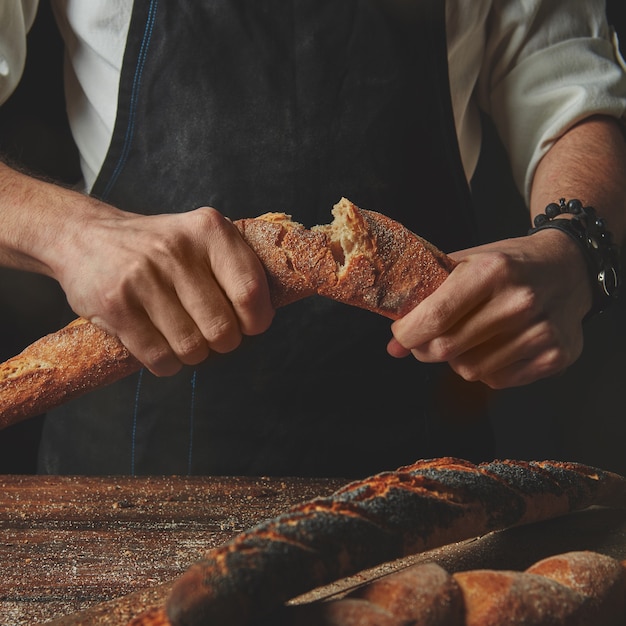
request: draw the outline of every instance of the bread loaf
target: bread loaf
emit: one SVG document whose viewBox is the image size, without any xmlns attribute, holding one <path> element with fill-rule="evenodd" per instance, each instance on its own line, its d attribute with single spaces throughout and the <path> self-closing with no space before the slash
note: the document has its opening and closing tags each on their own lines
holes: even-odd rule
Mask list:
<svg viewBox="0 0 626 626">
<path fill-rule="evenodd" d="M 36 415 L 94 388 L 109 384 L 139 370 L 140 364 L 118 339 L 82 318 L 78 318 L 67 326 L 40 339 L 26 348 L 23 352 L 0 365 L 0 428 L 4 428 L 26 418 Z"/>
<path fill-rule="evenodd" d="M 138 616 L 127 623 L 127 626 L 171 626 L 171 623 L 168 618 L 165 609 L 161 607 L 154 607 L 142 613 Z"/>
<path fill-rule="evenodd" d="M 542 560 L 524 572 L 491 570 L 475 570 L 452 574 L 435 564 L 416 565 L 371 582 L 342 599 L 283 607 L 269 618 L 254 622 L 254 626 L 349 626 L 380 626 L 384 624 L 424 626 L 587 626 L 594 624 L 605 626 L 622 626 L 626 621 L 626 566 L 615 559 L 593 552 L 586 551 L 567 553 Z M 378 611 L 384 612 L 386 622 L 380 619 Z"/>
<path fill-rule="evenodd" d="M 266 270 L 273 302 L 276 307 L 316 294 L 347 304 L 369 310 L 392 319 L 400 318 L 441 285 L 455 265 L 452 260 L 429 243 L 397 222 L 381 214 L 359 208 L 344 197 L 332 210 L 333 220 L 330 224 L 315 226 L 309 230 L 283 213 L 271 213 L 257 218 L 240 220 L 235 223 L 247 243 L 255 250 Z"/>
<path fill-rule="evenodd" d="M 378 313 L 392 319 L 402 316 L 438 287 L 454 267 L 453 261 L 430 244 L 391 219 L 378 213 L 359 209 L 345 198 L 333 208 L 333 223 L 307 229 L 284 214 L 273 213 L 234 222 L 242 236 L 259 257 L 266 271 L 273 305 L 279 307 L 315 294 Z M 114 382 L 138 370 L 141 366 L 116 337 L 112 337 L 86 320 L 80 318 L 68 326 L 35 342 L 20 354 L 0 365 L 0 428 L 43 412 L 85 392 Z"/>
<path fill-rule="evenodd" d="M 622 626 L 626 621 L 626 563 L 595 552 L 579 551 L 552 556 L 535 563 L 524 572 L 493 570 L 473 570 L 452 574 L 433 562 L 410 566 L 367 583 L 339 599 L 284 605 L 268 615 L 252 621 L 251 626 L 548 626 Z M 120 617 L 115 609 L 116 601 L 109 601 L 95 615 L 89 610 L 53 621 L 54 626 L 75 626 L 86 624 L 102 626 L 172 626 L 163 606 L 156 606 L 143 611 L 136 605 L 137 614 L 128 621 Z"/>
<path fill-rule="evenodd" d="M 211 551 L 175 582 L 167 604 L 168 616 L 174 626 L 213 624 L 246 625 L 259 615 L 267 614 L 288 600 L 314 588 L 390 560 L 508 527 L 551 518 L 593 505 L 626 506 L 626 479 L 618 475 L 578 464 L 551 461 L 537 462 L 496 461 L 479 465 L 451 458 L 421 461 L 393 472 L 385 472 L 365 480 L 353 482 L 326 498 L 319 498 L 294 507 L 284 514 L 242 533 L 226 544 Z"/>
</svg>

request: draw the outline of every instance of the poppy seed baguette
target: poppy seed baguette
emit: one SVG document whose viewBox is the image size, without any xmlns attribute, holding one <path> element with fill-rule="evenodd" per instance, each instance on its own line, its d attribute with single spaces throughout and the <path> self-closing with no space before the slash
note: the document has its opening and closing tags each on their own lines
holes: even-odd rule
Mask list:
<svg viewBox="0 0 626 626">
<path fill-rule="evenodd" d="M 168 617 L 174 626 L 247 625 L 255 618 L 272 611 L 286 601 L 312 589 L 390 560 L 508 527 L 552 518 L 593 505 L 626 506 L 626 479 L 616 474 L 578 464 L 552 461 L 536 462 L 498 461 L 477 465 L 451 457 L 421 461 L 393 472 L 385 472 L 364 480 L 353 482 L 328 497 L 315 499 L 292 508 L 286 513 L 242 533 L 226 544 L 209 552 L 202 560 L 193 565 L 174 583 L 167 605 Z"/>
</svg>

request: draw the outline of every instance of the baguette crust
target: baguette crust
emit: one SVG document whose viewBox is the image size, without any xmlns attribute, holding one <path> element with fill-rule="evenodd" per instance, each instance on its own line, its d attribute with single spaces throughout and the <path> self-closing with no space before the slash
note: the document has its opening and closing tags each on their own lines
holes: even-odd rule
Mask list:
<svg viewBox="0 0 626 626">
<path fill-rule="evenodd" d="M 333 223 L 307 229 L 283 213 L 271 213 L 255 218 L 239 220 L 234 223 L 244 239 L 257 254 L 266 271 L 273 305 L 277 308 L 316 294 L 372 311 L 392 319 L 402 316 L 437 288 L 453 268 L 454 262 L 430 244 L 386 216 L 358 208 L 343 198 L 333 209 Z M 138 370 L 140 365 L 119 340 L 80 317 L 66 327 L 37 341 L 15 357 L 0 365 L 0 429 L 43 412 L 72 398 L 116 381 Z"/>
<path fill-rule="evenodd" d="M 140 364 L 118 339 L 82 318 L 78 318 L 67 326 L 34 342 L 18 355 L 0 365 L 0 428 L 4 428 L 25 418 L 33 416 L 99 386 L 104 386 L 132 373 L 140 368 Z"/>
<path fill-rule="evenodd" d="M 463 624 L 463 598 L 461 588 L 453 577 L 438 564 L 429 563 L 424 565 L 409 567 L 396 573 L 385 576 L 352 592 L 350 596 L 357 597 L 382 607 L 400 619 L 402 624 L 411 624 L 415 626 L 436 626 L 440 625 L 455 626 Z"/>
<path fill-rule="evenodd" d="M 424 461 L 347 485 L 330 496 L 299 505 L 282 515 L 241 534 L 230 542 L 208 553 L 204 559 L 193 565 L 174 585 L 168 601 L 168 616 L 175 626 L 210 624 L 247 625 L 258 615 L 267 614 L 286 601 L 314 588 L 390 560 L 508 527 L 551 518 L 595 504 L 626 506 L 626 479 L 618 475 L 573 463 L 496 461 L 478 466 L 458 459 L 444 458 Z"/>
<path fill-rule="evenodd" d="M 536 563 L 523 572 L 502 570 L 472 570 L 451 574 L 435 562 L 410 566 L 367 583 L 341 598 L 302 604 L 283 605 L 270 614 L 253 620 L 252 626 L 408 626 L 555 626 L 587 626 L 594 624 L 605 626 L 622 626 L 626 621 L 626 563 L 598 553 L 589 551 L 575 551 L 548 557 Z M 173 626 L 163 607 L 155 606 L 136 615 L 124 626 Z M 108 617 L 96 621 L 100 626 L 122 626 L 113 610 Z M 77 614 L 68 620 L 60 619 L 58 625 L 96 623 Z"/>
<path fill-rule="evenodd" d="M 344 197 L 333 209 L 333 222 L 327 225 L 318 225 L 309 230 L 283 213 L 270 213 L 256 218 L 240 220 L 235 223 L 247 243 L 255 250 L 267 271 L 274 306 L 278 307 L 315 294 L 371 311 L 392 319 L 402 317 L 443 283 L 455 265 L 452 259 L 399 223 L 382 214 L 358 208 Z"/>
<path fill-rule="evenodd" d="M 255 626 L 275 625 L 280 626 L 347 626 L 353 623 L 363 626 L 376 626 L 379 622 L 371 618 L 371 607 L 380 607 L 395 618 L 395 624 L 418 626 L 565 626 L 588 626 L 595 623 L 604 626 L 621 626 L 626 618 L 626 567 L 615 559 L 593 552 L 584 551 L 566 553 L 544 559 L 524 571 L 474 570 L 451 574 L 434 563 L 412 566 L 369 583 L 342 599 L 281 608 L 271 619 L 255 622 Z M 354 622 L 336 622 L 333 617 L 342 613 L 342 605 L 352 603 Z M 366 601 L 357 606 L 353 597 Z"/>
</svg>

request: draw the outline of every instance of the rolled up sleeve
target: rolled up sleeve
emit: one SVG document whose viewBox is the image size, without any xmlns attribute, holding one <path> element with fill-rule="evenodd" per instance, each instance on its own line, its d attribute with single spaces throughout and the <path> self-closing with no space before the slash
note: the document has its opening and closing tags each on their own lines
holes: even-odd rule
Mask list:
<svg viewBox="0 0 626 626">
<path fill-rule="evenodd" d="M 14 91 L 23 73 L 26 57 L 26 36 L 34 20 L 38 4 L 37 0 L 0 0 L 0 104 L 4 103 Z"/>
<path fill-rule="evenodd" d="M 590 116 L 603 114 L 619 118 L 626 117 L 626 67 L 620 54 L 617 39 L 606 22 L 603 2 L 570 0 L 563 2 L 515 1 L 501 2 L 491 24 L 491 38 L 486 49 L 488 63 L 480 81 L 481 106 L 491 115 L 510 157 L 514 178 L 519 189 L 528 201 L 534 173 L 538 163 L 557 139 L 578 122 Z"/>
</svg>

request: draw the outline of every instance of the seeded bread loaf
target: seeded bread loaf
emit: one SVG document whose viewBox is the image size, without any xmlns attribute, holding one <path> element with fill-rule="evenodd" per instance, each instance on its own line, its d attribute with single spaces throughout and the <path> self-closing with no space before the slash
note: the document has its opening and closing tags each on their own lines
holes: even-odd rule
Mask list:
<svg viewBox="0 0 626 626">
<path fill-rule="evenodd" d="M 575 626 L 593 624 L 608 626 L 625 623 L 626 575 L 623 562 L 593 552 L 570 552 L 539 561 L 524 572 L 479 569 L 451 574 L 428 560 L 357 588 L 341 601 L 304 603 L 301 594 L 333 580 L 359 573 L 360 580 L 372 579 L 362 571 L 378 564 L 501 529 L 546 520 L 595 505 L 626 509 L 626 477 L 581 464 L 552 461 L 496 461 L 476 465 L 453 457 L 427 460 L 347 484 L 327 497 L 314 498 L 235 536 L 231 541 L 211 550 L 181 577 L 149 590 L 142 590 L 52 622 L 56 626 L 183 626 L 222 624 L 233 626 L 396 626 L 506 626 L 544 624 Z M 532 621 L 536 606 L 541 606 L 547 621 Z"/>
<path fill-rule="evenodd" d="M 193 565 L 174 585 L 168 601 L 168 617 L 175 626 L 197 626 L 211 624 L 246 626 L 260 615 L 267 614 L 288 600 L 312 589 L 394 559 L 508 527 L 552 518 L 592 505 L 626 506 L 626 480 L 618 475 L 577 464 L 547 461 L 543 462 L 496 461 L 479 465 L 451 458 L 424 461 L 347 485 L 330 496 L 305 503 L 236 537 L 230 542 L 209 552 L 204 559 Z"/>
</svg>

